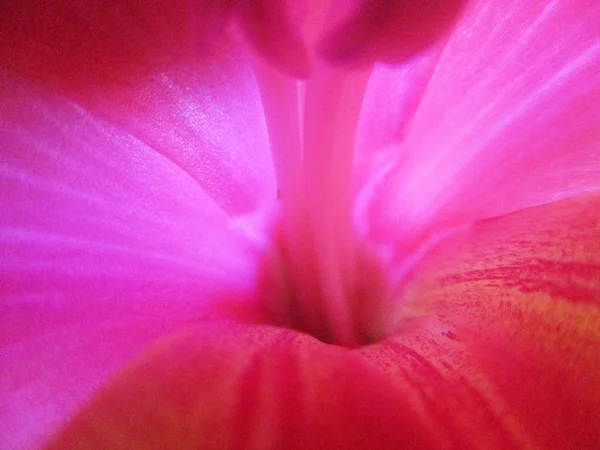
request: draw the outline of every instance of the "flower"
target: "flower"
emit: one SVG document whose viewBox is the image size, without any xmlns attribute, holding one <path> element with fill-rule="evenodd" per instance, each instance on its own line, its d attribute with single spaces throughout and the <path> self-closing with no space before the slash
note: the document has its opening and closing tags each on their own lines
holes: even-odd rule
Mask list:
<svg viewBox="0 0 600 450">
<path fill-rule="evenodd" d="M 599 256 L 600 202 L 600 57 L 600 6 L 595 0 L 423 2 L 425 16 L 406 2 L 336 2 L 332 8 L 349 8 L 330 26 L 324 2 L 310 1 L 306 10 L 271 1 L 161 2 L 72 2 L 3 5 L 4 26 L 0 31 L 1 211 L 0 437 L 7 447 L 281 448 L 593 448 L 599 440 L 600 368 Z M 371 65 L 377 58 L 397 65 Z M 289 75 L 308 76 L 300 85 Z"/>
</svg>

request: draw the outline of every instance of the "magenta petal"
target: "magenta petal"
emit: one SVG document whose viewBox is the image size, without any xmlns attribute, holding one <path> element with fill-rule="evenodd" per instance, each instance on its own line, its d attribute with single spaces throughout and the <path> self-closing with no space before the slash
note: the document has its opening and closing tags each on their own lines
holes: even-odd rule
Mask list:
<svg viewBox="0 0 600 450">
<path fill-rule="evenodd" d="M 0 261 L 0 316 L 2 320 L 0 335 L 0 432 L 2 443 L 12 448 L 34 447 L 71 414 L 97 388 L 98 384 L 143 348 L 172 327 L 201 318 L 216 300 L 241 301 L 252 292 L 256 258 L 239 235 L 232 231 L 229 219 L 192 177 L 139 140 L 94 117 L 80 107 L 38 88 L 31 88 L 2 73 L 0 80 L 0 139 L 2 150 L 0 166 L 0 239 L 2 254 Z"/>
<path fill-rule="evenodd" d="M 429 52 L 404 64 L 392 66 L 376 64 L 371 75 L 362 105 L 361 113 L 357 131 L 356 143 L 359 165 L 362 158 L 367 159 L 371 157 L 371 153 L 391 144 L 402 137 L 414 114 L 427 87 L 438 60 L 440 51 L 436 48 Z"/>
<path fill-rule="evenodd" d="M 231 215 L 240 215 L 253 212 L 275 199 L 275 185 L 268 139 L 261 100 L 250 62 L 239 47 L 227 44 L 212 58 L 198 58 L 181 66 L 176 65 L 163 72 L 130 80 L 131 86 L 119 87 L 84 101 L 84 105 L 125 129 L 172 161 L 194 178 L 222 209 Z"/>
<path fill-rule="evenodd" d="M 559 1 L 507 2 L 499 1 L 472 2 L 446 45 L 404 141 L 389 151 L 387 161 L 389 169 L 385 177 L 374 178 L 369 188 L 373 200 L 371 212 L 373 235 L 381 239 L 390 233 L 407 236 L 425 228 L 457 225 L 479 218 L 495 216 L 529 206 L 541 204 L 600 188 L 600 110 L 597 106 L 600 102 L 600 4 L 594 0 L 582 2 L 563 0 Z"/>
<path fill-rule="evenodd" d="M 0 65 L 14 75 L 37 83 L 67 95 L 89 110 L 110 120 L 160 152 L 190 174 L 219 205 L 230 214 L 246 214 L 276 197 L 265 124 L 259 94 L 249 62 L 232 40 L 225 26 L 236 6 L 235 2 L 215 0 L 177 0 L 173 2 L 128 0 L 123 1 L 51 0 L 35 7 L 28 2 L 16 2 L 2 8 L 3 25 L 0 31 Z"/>
</svg>

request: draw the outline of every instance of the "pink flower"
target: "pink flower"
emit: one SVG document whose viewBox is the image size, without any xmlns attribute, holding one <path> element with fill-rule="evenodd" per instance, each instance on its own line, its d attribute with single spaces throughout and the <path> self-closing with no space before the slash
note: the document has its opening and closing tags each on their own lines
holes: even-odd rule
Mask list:
<svg viewBox="0 0 600 450">
<path fill-rule="evenodd" d="M 1 235 L 0 278 L 0 439 L 7 448 L 70 447 L 129 448 L 594 448 L 600 440 L 600 108 L 600 6 L 596 0 L 465 1 L 311 1 L 87 2 L 74 0 L 2 6 L 0 36 Z"/>
</svg>

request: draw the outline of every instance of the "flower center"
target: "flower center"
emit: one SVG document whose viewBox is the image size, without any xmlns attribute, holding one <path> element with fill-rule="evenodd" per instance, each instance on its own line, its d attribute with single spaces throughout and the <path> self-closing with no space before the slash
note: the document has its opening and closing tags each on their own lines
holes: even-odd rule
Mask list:
<svg viewBox="0 0 600 450">
<path fill-rule="evenodd" d="M 291 328 L 310 334 L 324 342 L 352 348 L 374 342 L 385 336 L 386 322 L 385 310 L 389 296 L 386 273 L 382 268 L 377 259 L 364 248 L 357 249 L 351 260 L 336 260 L 337 254 L 326 254 L 315 245 L 314 238 L 307 229 L 301 241 L 302 248 L 294 248 L 285 237 L 285 231 L 280 223 L 275 232 L 276 251 L 270 257 L 267 267 L 268 290 L 265 298 L 267 312 L 272 323 Z M 324 272 L 323 267 L 327 266 L 338 271 Z"/>
<path fill-rule="evenodd" d="M 257 60 L 256 71 L 262 98 L 278 185 L 279 209 L 275 232 L 276 251 L 271 255 L 270 290 L 266 300 L 270 317 L 274 323 L 295 328 L 313 335 L 324 341 L 352 347 L 364 344 L 380 338 L 383 332 L 383 313 L 387 291 L 384 271 L 376 258 L 359 239 L 352 221 L 354 140 L 363 97 L 371 70 L 352 72 L 341 71 L 322 66 L 316 66 L 310 79 L 304 82 L 291 79 Z"/>
</svg>

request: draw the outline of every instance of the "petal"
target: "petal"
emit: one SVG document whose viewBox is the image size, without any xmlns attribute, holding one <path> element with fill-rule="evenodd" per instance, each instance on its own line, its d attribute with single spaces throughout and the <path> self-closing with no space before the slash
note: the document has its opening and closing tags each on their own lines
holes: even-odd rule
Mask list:
<svg viewBox="0 0 600 450">
<path fill-rule="evenodd" d="M 379 64 L 375 66 L 370 78 L 363 102 L 356 137 L 357 155 L 359 166 L 363 157 L 366 161 L 373 152 L 391 144 L 403 136 L 406 128 L 414 114 L 435 68 L 441 49 L 434 49 L 401 65 L 391 66 Z"/>
<path fill-rule="evenodd" d="M 2 253 L 0 260 L 0 316 L 3 320 L 0 335 L 0 440 L 10 448 L 36 447 L 45 436 L 68 418 L 102 381 L 134 355 L 176 324 L 186 323 L 208 314 L 207 307 L 220 298 L 242 302 L 253 289 L 256 257 L 239 234 L 233 231 L 228 217 L 188 174 L 135 138 L 94 117 L 80 107 L 42 89 L 33 88 L 1 72 L 0 85 L 0 137 L 2 157 L 0 164 L 0 238 Z"/>
<path fill-rule="evenodd" d="M 390 149 L 379 170 L 387 174 L 374 179 L 368 189 L 373 200 L 370 215 L 373 219 L 371 232 L 375 239 L 385 240 L 390 234 L 409 240 L 428 227 L 439 228 L 467 223 L 475 219 L 496 216 L 522 208 L 546 203 L 600 187 L 600 111 L 596 106 L 600 101 L 600 34 L 600 5 L 595 1 L 578 2 L 568 0 L 513 2 L 496 1 L 472 2 L 445 47 L 403 142 Z"/>
<path fill-rule="evenodd" d="M 302 12 L 302 2 L 287 0 L 253 0 L 245 3 L 243 10 L 242 21 L 246 35 L 250 41 L 261 53 L 267 60 L 293 76 L 306 78 L 310 71 L 308 59 L 308 53 L 303 38 L 300 27 Z"/>
<path fill-rule="evenodd" d="M 413 360 L 420 373 L 412 373 L 433 419 L 445 408 L 439 424 L 455 435 L 470 436 L 478 426 L 485 426 L 485 416 L 496 421 L 496 429 L 520 447 L 543 448 L 593 448 L 600 438 L 598 419 L 600 412 L 600 355 L 597 350 L 600 342 L 600 243 L 597 238 L 600 230 L 600 194 L 596 193 L 522 211 L 500 218 L 477 223 L 472 228 L 449 239 L 416 268 L 414 281 L 407 285 L 401 302 L 413 298 L 426 307 L 435 308 L 435 313 L 422 331 L 412 336 L 398 336 L 386 351 L 405 361 Z M 470 409 L 472 403 L 480 403 L 479 409 Z M 498 441 L 494 447 L 509 448 Z"/>
<path fill-rule="evenodd" d="M 224 30 L 228 18 L 234 10 L 235 2 L 177 0 L 173 2 L 128 0 L 94 2 L 70 0 L 44 2 L 36 6 L 29 3 L 13 3 L 3 8 L 3 26 L 0 32 L 0 65 L 11 73 L 67 95 L 89 110 L 108 119 L 159 151 L 191 175 L 218 204 L 230 214 L 240 215 L 253 211 L 276 197 L 263 111 L 249 60 L 243 56 L 243 50 Z"/>
<path fill-rule="evenodd" d="M 366 63 L 375 61 L 398 62 L 403 61 L 426 49 L 447 32 L 455 22 L 467 1 L 463 0 L 389 0 L 384 2 L 376 0 L 355 0 L 351 2 L 353 10 L 349 17 L 326 35 L 321 43 L 321 53 L 330 61 L 340 64 L 349 64 Z"/>
<path fill-rule="evenodd" d="M 189 57 L 192 53 L 199 57 L 206 56 L 211 46 L 218 45 L 225 20 L 231 12 L 231 2 L 219 0 L 176 0 L 168 2 L 157 0 L 146 1 L 132 0 L 113 1 L 107 0 L 96 2 L 85 0 L 50 0 L 42 2 L 11 2 L 2 5 L 3 26 L 0 30 L 0 51 L 3 66 L 28 78 L 54 86 L 58 85 L 81 91 L 93 89 L 100 85 L 119 85 L 148 73 L 159 72 Z"/>
<path fill-rule="evenodd" d="M 269 143 L 260 96 L 251 65 L 239 47 L 232 46 L 220 49 L 218 57 L 212 60 L 200 59 L 143 78 L 130 80 L 131 86 L 111 90 L 82 103 L 93 112 L 106 118 L 158 151 L 189 174 L 222 209 L 234 217 L 250 214 L 274 201 L 276 193 Z"/>
<path fill-rule="evenodd" d="M 188 329 L 160 342 L 139 361 L 115 379 L 75 419 L 59 436 L 50 448 L 139 448 L 220 448 L 243 449 L 288 448 L 292 449 L 361 448 L 428 448 L 432 444 L 417 416 L 407 409 L 405 400 L 388 392 L 384 377 L 353 353 L 343 348 L 326 345 L 299 333 L 268 327 L 244 326 L 222 322 Z"/>
<path fill-rule="evenodd" d="M 371 189 L 376 187 L 381 178 L 388 175 L 390 164 L 395 167 L 397 160 L 395 152 L 390 152 L 389 147 L 404 137 L 433 73 L 442 49 L 440 45 L 404 64 L 393 66 L 377 64 L 372 71 L 364 97 L 356 133 L 354 163 L 354 185 L 356 192 L 354 209 L 355 223 L 364 234 L 369 230 L 369 208 L 372 194 Z"/>
</svg>

